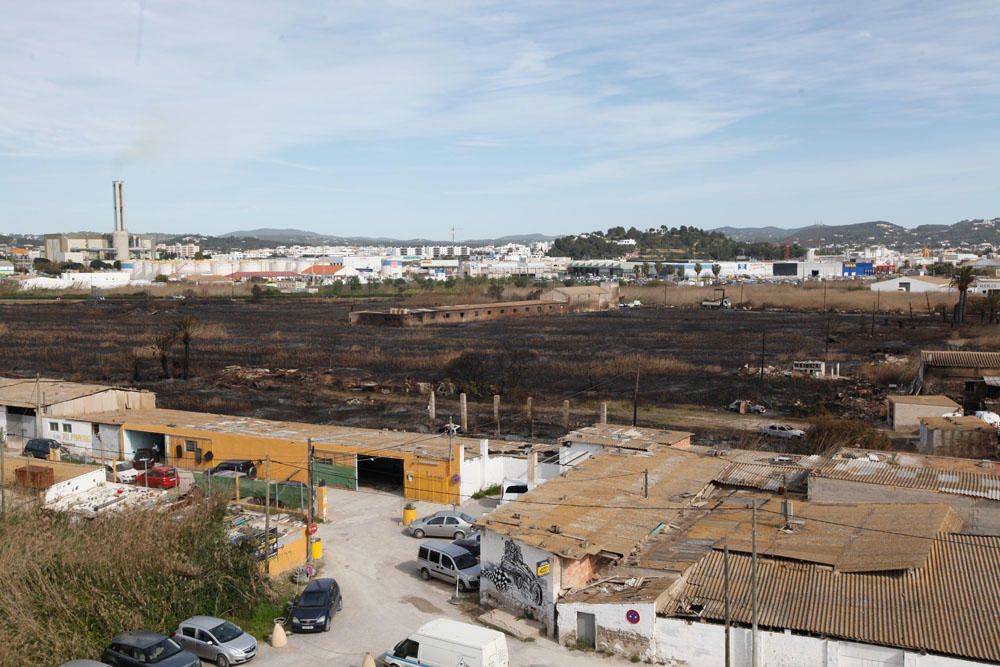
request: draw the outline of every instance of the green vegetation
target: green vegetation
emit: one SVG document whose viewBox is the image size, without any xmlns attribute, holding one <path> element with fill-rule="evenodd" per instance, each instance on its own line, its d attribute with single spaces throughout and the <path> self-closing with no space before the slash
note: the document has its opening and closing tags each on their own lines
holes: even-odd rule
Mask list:
<svg viewBox="0 0 1000 667">
<path fill-rule="evenodd" d="M 477 500 L 488 497 L 495 496 L 499 496 L 501 492 L 501 488 L 499 484 L 495 484 L 491 486 L 476 492 L 472 494 L 472 498 Z"/>
<path fill-rule="evenodd" d="M 75 658 L 97 658 L 114 634 L 136 628 L 170 633 L 179 621 L 194 614 L 210 614 L 252 619 L 273 614 L 273 608 L 260 602 L 270 598 L 265 580 L 250 544 L 230 546 L 224 525 L 225 504 L 210 499 L 174 513 L 134 512 L 104 516 L 88 521 L 76 521 L 65 515 L 32 508 L 10 513 L 0 525 L 0 612 L 6 621 L 0 627 L 0 665 L 49 666 Z"/>
<path fill-rule="evenodd" d="M 549 252 L 549 256 L 568 256 L 574 259 L 611 259 L 634 253 L 640 257 L 671 259 L 682 259 L 692 257 L 701 257 L 713 260 L 731 260 L 743 257 L 750 257 L 761 260 L 782 259 L 785 252 L 785 247 L 764 242 L 735 241 L 720 232 L 708 231 L 686 226 L 670 228 L 664 225 L 659 228 L 653 228 L 643 231 L 634 228 L 614 227 L 605 232 L 596 231 L 591 233 L 558 238 Z M 796 244 L 791 246 L 791 257 L 804 257 L 805 250 Z M 621 245 L 618 241 L 635 240 L 635 245 Z"/>
</svg>

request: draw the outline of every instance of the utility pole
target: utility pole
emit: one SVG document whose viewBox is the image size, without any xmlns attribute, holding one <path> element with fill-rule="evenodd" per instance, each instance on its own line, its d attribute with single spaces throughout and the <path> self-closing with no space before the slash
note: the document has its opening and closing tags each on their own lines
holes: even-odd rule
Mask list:
<svg viewBox="0 0 1000 667">
<path fill-rule="evenodd" d="M 648 483 L 649 479 L 648 474 L 648 469 L 644 469 L 643 493 L 643 497 L 648 500 Z"/>
<path fill-rule="evenodd" d="M 766 336 L 766 329 L 762 329 L 761 344 L 760 369 L 757 396 L 757 402 L 760 404 L 764 378 L 765 362 Z"/>
<path fill-rule="evenodd" d="M 35 438 L 43 438 L 42 421 L 42 397 L 40 387 L 40 374 L 36 373 L 36 399 L 35 422 L 36 429 Z"/>
<path fill-rule="evenodd" d="M 270 456 L 268 453 L 265 458 L 265 478 L 266 482 L 265 499 L 265 537 L 264 541 L 265 555 L 264 561 L 265 565 L 265 573 L 270 574 L 270 569 L 269 565 L 270 557 L 270 529 L 271 505 L 270 501 L 271 489 L 270 464 Z"/>
<path fill-rule="evenodd" d="M 307 528 L 311 527 L 313 522 L 313 456 L 314 452 L 311 437 L 307 441 L 307 477 L 308 481 L 307 508 Z M 311 537 L 307 534 L 307 563 L 312 563 L 312 550 Z"/>
<path fill-rule="evenodd" d="M 449 463 L 453 463 L 453 439 L 455 428 L 451 415 L 449 415 L 449 420 L 447 428 L 448 434 L 448 451 L 449 449 L 448 457 Z"/>
<path fill-rule="evenodd" d="M 5 470 L 6 434 L 6 430 L 0 427 L 0 518 L 6 519 L 6 502 L 5 479 Z"/>
<path fill-rule="evenodd" d="M 723 555 L 724 577 L 724 604 L 725 650 L 725 667 L 731 667 L 731 657 L 730 624 L 731 620 L 730 597 L 730 577 L 728 541 L 724 545 Z"/>
<path fill-rule="evenodd" d="M 752 543 L 751 584 L 752 624 L 751 667 L 759 667 L 758 630 L 758 577 L 757 536 L 757 503 L 755 498 L 752 504 Z"/>
<path fill-rule="evenodd" d="M 638 406 L 639 384 L 639 378 L 640 368 L 638 358 L 637 359 L 637 363 L 635 384 L 633 398 L 633 409 L 632 426 L 637 427 L 637 412 Z"/>
</svg>

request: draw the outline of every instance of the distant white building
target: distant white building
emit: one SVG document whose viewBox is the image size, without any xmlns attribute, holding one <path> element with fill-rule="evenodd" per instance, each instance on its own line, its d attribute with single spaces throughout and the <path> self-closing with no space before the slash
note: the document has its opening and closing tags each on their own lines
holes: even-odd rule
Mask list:
<svg viewBox="0 0 1000 667">
<path fill-rule="evenodd" d="M 890 279 L 876 282 L 871 284 L 871 291 L 925 293 L 947 293 L 955 291 L 949 278 L 934 276 L 898 276 Z"/>
</svg>

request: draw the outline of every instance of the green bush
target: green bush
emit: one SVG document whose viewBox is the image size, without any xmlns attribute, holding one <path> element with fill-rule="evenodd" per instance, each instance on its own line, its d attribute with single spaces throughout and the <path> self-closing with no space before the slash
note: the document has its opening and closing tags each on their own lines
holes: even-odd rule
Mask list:
<svg viewBox="0 0 1000 667">
<path fill-rule="evenodd" d="M 0 626 L 0 665 L 46 666 L 77 658 L 96 658 L 114 635 L 127 630 L 145 629 L 169 634 L 181 619 L 197 614 L 248 616 L 267 595 L 265 580 L 249 541 L 234 547 L 227 540 L 224 503 L 211 500 L 171 513 L 133 511 L 102 516 L 89 521 L 73 520 L 68 515 L 32 509 L 11 513 L 0 526 L 0 613 L 6 621 Z"/>
</svg>

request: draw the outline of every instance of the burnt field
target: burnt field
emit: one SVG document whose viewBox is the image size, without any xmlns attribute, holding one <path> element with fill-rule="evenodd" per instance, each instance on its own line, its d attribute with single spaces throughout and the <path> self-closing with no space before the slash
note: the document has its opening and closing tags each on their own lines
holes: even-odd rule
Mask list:
<svg viewBox="0 0 1000 667">
<path fill-rule="evenodd" d="M 695 413 L 715 414 L 736 398 L 761 400 L 774 415 L 804 418 L 823 414 L 874 417 L 887 384 L 905 381 L 914 368 L 910 356 L 922 347 L 939 346 L 956 333 L 938 318 L 878 315 L 873 331 L 871 316 L 809 312 L 735 311 L 649 308 L 411 329 L 348 326 L 349 303 L 288 298 L 252 303 L 223 300 L 0 303 L 0 375 L 45 376 L 81 381 L 134 384 L 157 392 L 160 406 L 280 419 L 417 430 L 428 429 L 426 384 L 438 388 L 438 424 L 458 414 L 457 391 L 469 394 L 470 432 L 493 433 L 492 394 L 502 394 L 502 430 L 505 435 L 555 435 L 563 430 L 563 400 L 570 400 L 570 426 L 595 422 L 601 401 L 610 401 L 612 421 L 629 421 L 638 368 L 640 424 L 689 427 L 671 417 L 670 407 L 693 406 Z M 795 359 L 838 360 L 849 381 L 831 382 L 784 375 Z M 189 330 L 189 379 L 183 379 L 185 347 L 178 328 Z M 524 407 L 527 396 L 533 397 L 533 424 L 528 423 Z M 762 336 L 766 371 L 760 380 Z"/>
</svg>

